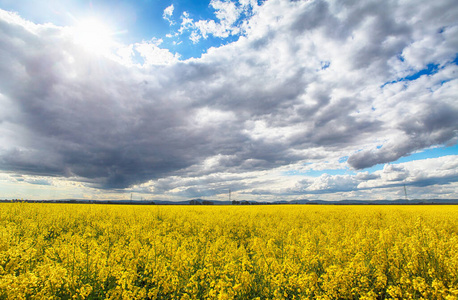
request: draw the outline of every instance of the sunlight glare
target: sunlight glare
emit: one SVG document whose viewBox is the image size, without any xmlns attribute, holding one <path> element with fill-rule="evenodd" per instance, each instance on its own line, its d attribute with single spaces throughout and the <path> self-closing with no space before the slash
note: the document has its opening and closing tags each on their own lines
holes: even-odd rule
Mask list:
<svg viewBox="0 0 458 300">
<path fill-rule="evenodd" d="M 101 21 L 96 19 L 87 19 L 79 22 L 75 28 L 75 42 L 83 47 L 88 51 L 97 54 L 108 54 L 109 50 L 113 46 L 114 42 L 112 38 L 113 33 L 107 25 Z"/>
</svg>

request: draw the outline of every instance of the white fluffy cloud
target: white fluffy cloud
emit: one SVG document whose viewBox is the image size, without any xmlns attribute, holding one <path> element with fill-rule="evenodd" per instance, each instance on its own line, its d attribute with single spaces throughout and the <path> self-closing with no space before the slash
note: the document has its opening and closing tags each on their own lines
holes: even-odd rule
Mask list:
<svg viewBox="0 0 458 300">
<path fill-rule="evenodd" d="M 217 37 L 227 37 L 232 34 L 236 34 L 240 33 L 240 29 L 236 26 L 234 26 L 235 22 L 239 19 L 241 12 L 241 8 L 236 6 L 235 2 L 227 1 L 213 0 L 209 3 L 211 7 L 216 10 L 215 14 L 218 20 L 218 23 L 213 20 L 202 20 L 195 22 L 194 26 L 198 29 L 203 38 L 207 38 L 209 34 L 213 35 Z"/>
<path fill-rule="evenodd" d="M 435 160 L 433 167 L 446 173 L 435 174 L 436 182 L 417 165 L 387 166 L 385 172 L 363 173 L 300 179 L 284 176 L 280 170 L 296 170 L 309 163 L 319 166 L 330 162 L 358 169 L 392 162 L 403 156 L 436 145 L 456 143 L 458 134 L 457 71 L 458 44 L 456 19 L 458 8 L 453 1 L 395 2 L 297 1 L 269 0 L 258 6 L 252 1 L 230 2 L 213 0 L 212 5 L 217 12 L 218 22 L 202 22 L 200 27 L 185 13 L 182 17 L 182 28 L 196 30 L 195 41 L 207 34 L 226 36 L 243 29 L 244 35 L 236 42 L 210 50 L 199 59 L 180 61 L 178 55 L 160 47 L 160 39 L 121 47 L 114 58 L 90 55 L 73 42 L 65 29 L 57 26 L 33 24 L 11 13 L 0 10 L 0 103 L 6 108 L 0 112 L 0 169 L 13 174 L 75 178 L 88 186 L 109 191 L 134 187 L 158 195 L 219 195 L 230 186 L 242 194 L 285 195 L 362 192 L 367 196 L 368 188 L 388 188 L 405 181 L 413 186 L 455 188 L 457 179 L 446 166 L 457 160 L 455 156 Z M 250 19 L 239 20 L 248 4 L 251 8 Z M 173 11 L 170 7 L 163 16 L 171 16 Z M 346 165 L 342 158 L 349 157 Z"/>
<path fill-rule="evenodd" d="M 445 157 L 425 159 L 395 164 L 385 164 L 382 170 L 371 172 L 365 171 L 352 174 L 336 175 L 323 174 L 317 178 L 305 173 L 301 175 L 290 175 L 289 180 L 278 185 L 270 182 L 266 178 L 261 194 L 284 195 L 290 195 L 299 198 L 309 198 L 314 199 L 327 198 L 331 195 L 339 195 L 340 199 L 351 198 L 357 195 L 364 199 L 374 199 L 374 193 L 377 199 L 384 197 L 388 199 L 404 198 L 404 185 L 407 189 L 409 198 L 453 198 L 457 187 L 458 173 L 458 155 L 450 155 Z M 260 194 L 259 189 L 253 189 L 252 194 Z"/>
<path fill-rule="evenodd" d="M 173 25 L 174 23 L 175 22 L 171 20 L 171 18 L 173 14 L 174 9 L 174 5 L 172 3 L 171 5 L 165 8 L 163 14 L 163 18 L 168 21 L 169 21 L 170 25 Z"/>
<path fill-rule="evenodd" d="M 210 19 L 198 20 L 196 21 L 190 17 L 188 12 L 183 12 L 181 26 L 178 31 L 181 34 L 187 31 L 191 31 L 190 38 L 194 43 L 198 43 L 201 38 L 206 39 L 210 36 L 221 38 L 225 38 L 232 36 L 244 35 L 246 33 L 248 26 L 248 21 L 252 16 L 256 14 L 259 8 L 257 1 L 252 0 L 232 1 L 211 0 L 209 6 L 213 9 L 216 20 Z"/>
<path fill-rule="evenodd" d="M 139 54 L 143 59 L 143 66 L 158 65 L 165 65 L 173 63 L 178 62 L 179 58 L 179 54 L 173 54 L 167 49 L 158 48 L 162 41 L 163 40 L 154 40 L 149 42 L 135 43 L 134 48 Z M 131 50 L 131 55 L 135 54 Z M 131 56 L 127 58 L 131 60 Z"/>
</svg>

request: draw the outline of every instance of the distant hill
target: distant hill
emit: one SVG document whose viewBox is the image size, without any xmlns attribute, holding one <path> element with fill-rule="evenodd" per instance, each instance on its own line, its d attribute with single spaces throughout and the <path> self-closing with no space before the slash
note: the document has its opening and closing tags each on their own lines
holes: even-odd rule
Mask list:
<svg viewBox="0 0 458 300">
<path fill-rule="evenodd" d="M 407 200 L 403 199 L 389 200 L 340 200 L 336 201 L 316 200 L 310 200 L 306 199 L 287 201 L 264 202 L 241 200 L 235 201 L 230 201 L 210 200 L 197 198 L 195 199 L 181 201 L 159 200 L 98 200 L 76 199 L 44 200 L 20 200 L 16 199 L 10 200 L 0 200 L 0 202 L 23 202 L 56 203 L 77 203 L 100 204 L 149 205 L 275 205 L 284 204 L 325 205 L 420 205 L 443 204 L 458 204 L 458 199 L 417 199 Z"/>
<path fill-rule="evenodd" d="M 458 199 L 417 199 L 407 200 L 403 199 L 389 200 L 340 200 L 336 201 L 316 200 L 308 200 L 304 199 L 304 200 L 289 201 L 290 204 L 296 203 L 299 204 L 322 204 L 327 205 L 325 204 L 338 205 L 409 205 L 432 204 L 458 204 Z"/>
</svg>

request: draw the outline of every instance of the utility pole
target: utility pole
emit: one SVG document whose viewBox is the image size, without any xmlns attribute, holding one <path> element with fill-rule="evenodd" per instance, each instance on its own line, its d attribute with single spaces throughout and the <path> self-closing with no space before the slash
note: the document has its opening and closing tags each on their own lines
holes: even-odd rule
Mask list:
<svg viewBox="0 0 458 300">
<path fill-rule="evenodd" d="M 229 194 L 228 192 L 229 200 L 230 202 L 231 200 L 231 189 L 229 189 Z"/>
</svg>

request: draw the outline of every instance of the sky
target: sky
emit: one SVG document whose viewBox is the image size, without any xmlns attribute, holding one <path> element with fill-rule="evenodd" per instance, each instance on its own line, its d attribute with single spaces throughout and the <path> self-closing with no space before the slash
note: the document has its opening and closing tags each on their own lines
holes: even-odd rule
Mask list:
<svg viewBox="0 0 458 300">
<path fill-rule="evenodd" d="M 186 1 L 176 0 L 111 1 L 41 0 L 34 1 L 0 0 L 0 199 L 115 199 L 182 200 L 194 198 L 228 200 L 229 189 L 233 200 L 267 201 L 290 200 L 397 199 L 405 197 L 404 185 L 408 198 L 458 198 L 458 7 L 455 0 L 417 1 L 338 1 L 238 0 Z"/>
</svg>

